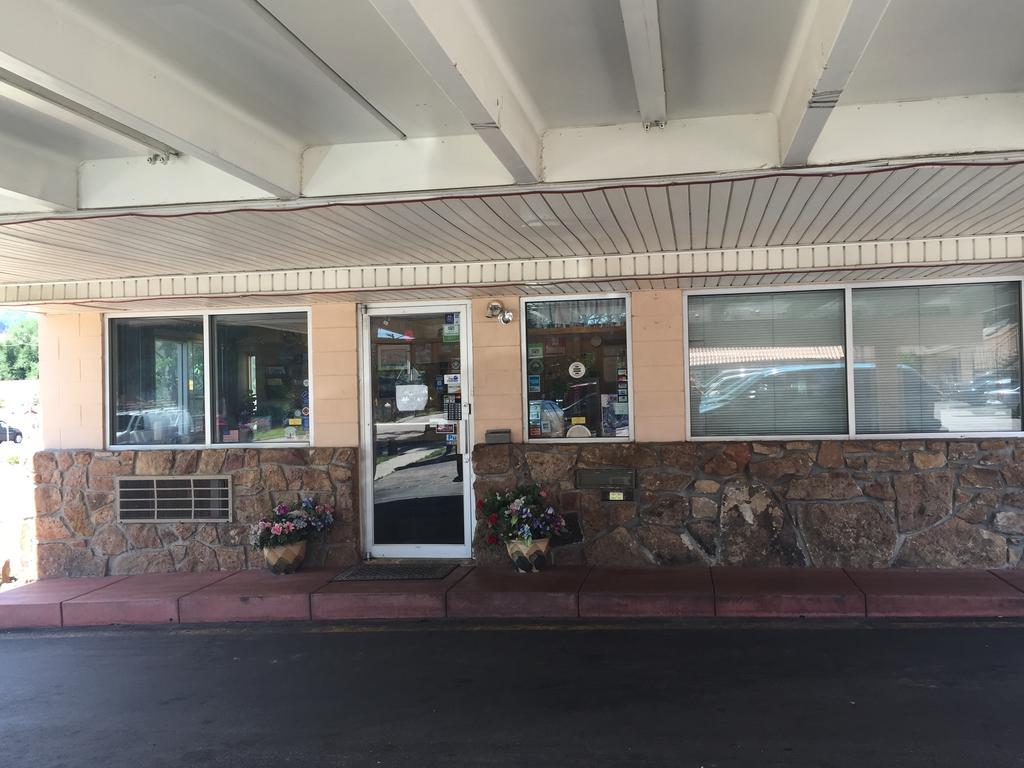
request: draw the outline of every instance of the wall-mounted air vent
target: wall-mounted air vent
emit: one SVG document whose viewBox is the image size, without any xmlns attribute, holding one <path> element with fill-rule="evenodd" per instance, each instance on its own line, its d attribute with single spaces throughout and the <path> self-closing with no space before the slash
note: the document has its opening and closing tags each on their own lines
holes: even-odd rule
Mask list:
<svg viewBox="0 0 1024 768">
<path fill-rule="evenodd" d="M 184 476 L 180 477 L 118 477 L 117 490 L 117 503 L 119 519 L 125 522 L 168 521 L 229 521 L 231 512 L 231 481 L 229 476 Z"/>
</svg>

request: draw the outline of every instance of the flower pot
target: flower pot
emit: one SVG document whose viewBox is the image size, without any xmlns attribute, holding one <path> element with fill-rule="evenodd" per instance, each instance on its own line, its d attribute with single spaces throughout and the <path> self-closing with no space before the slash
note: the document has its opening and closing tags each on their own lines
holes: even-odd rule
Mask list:
<svg viewBox="0 0 1024 768">
<path fill-rule="evenodd" d="M 520 572 L 538 572 L 550 561 L 549 552 L 549 538 L 526 541 L 519 539 L 506 542 L 506 548 L 510 557 Z M 539 555 L 541 559 L 537 560 Z"/>
<path fill-rule="evenodd" d="M 305 539 L 284 545 L 263 548 L 263 553 L 268 566 L 273 573 L 280 574 L 293 573 L 299 568 L 306 554 L 307 543 Z"/>
</svg>

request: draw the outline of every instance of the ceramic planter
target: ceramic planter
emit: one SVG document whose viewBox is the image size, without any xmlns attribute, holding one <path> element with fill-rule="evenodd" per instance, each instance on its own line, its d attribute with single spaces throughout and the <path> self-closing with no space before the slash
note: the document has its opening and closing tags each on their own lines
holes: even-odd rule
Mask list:
<svg viewBox="0 0 1024 768">
<path fill-rule="evenodd" d="M 506 547 L 509 555 L 519 572 L 536 572 L 540 570 L 550 561 L 549 552 L 549 538 L 542 539 L 533 539 L 529 541 L 521 540 L 514 540 L 506 542 Z M 542 556 L 539 561 L 537 555 Z"/>
<path fill-rule="evenodd" d="M 275 574 L 293 573 L 299 568 L 306 554 L 307 544 L 306 539 L 284 545 L 263 548 L 263 553 L 269 568 Z"/>
</svg>

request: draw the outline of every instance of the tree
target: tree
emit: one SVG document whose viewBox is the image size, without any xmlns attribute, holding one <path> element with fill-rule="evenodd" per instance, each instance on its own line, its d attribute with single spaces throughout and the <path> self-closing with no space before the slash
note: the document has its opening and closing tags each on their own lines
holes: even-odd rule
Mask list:
<svg viewBox="0 0 1024 768">
<path fill-rule="evenodd" d="M 38 378 L 38 323 L 36 319 L 23 319 L 12 324 L 0 339 L 0 380 L 21 380 Z"/>
</svg>

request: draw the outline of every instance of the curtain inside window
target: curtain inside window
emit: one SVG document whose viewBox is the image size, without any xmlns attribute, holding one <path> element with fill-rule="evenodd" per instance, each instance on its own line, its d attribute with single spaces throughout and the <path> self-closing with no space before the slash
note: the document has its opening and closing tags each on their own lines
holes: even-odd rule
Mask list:
<svg viewBox="0 0 1024 768">
<path fill-rule="evenodd" d="M 896 433 L 1020 431 L 1020 288 L 1017 282 L 913 287 L 870 288 L 853 290 L 853 323 L 856 423 L 860 434 Z"/>
<path fill-rule="evenodd" d="M 688 321 L 691 435 L 696 436 L 731 436 L 844 434 L 847 430 L 846 366 L 844 344 L 844 307 L 842 291 L 809 291 L 729 295 L 695 296 L 688 299 Z"/>
</svg>

